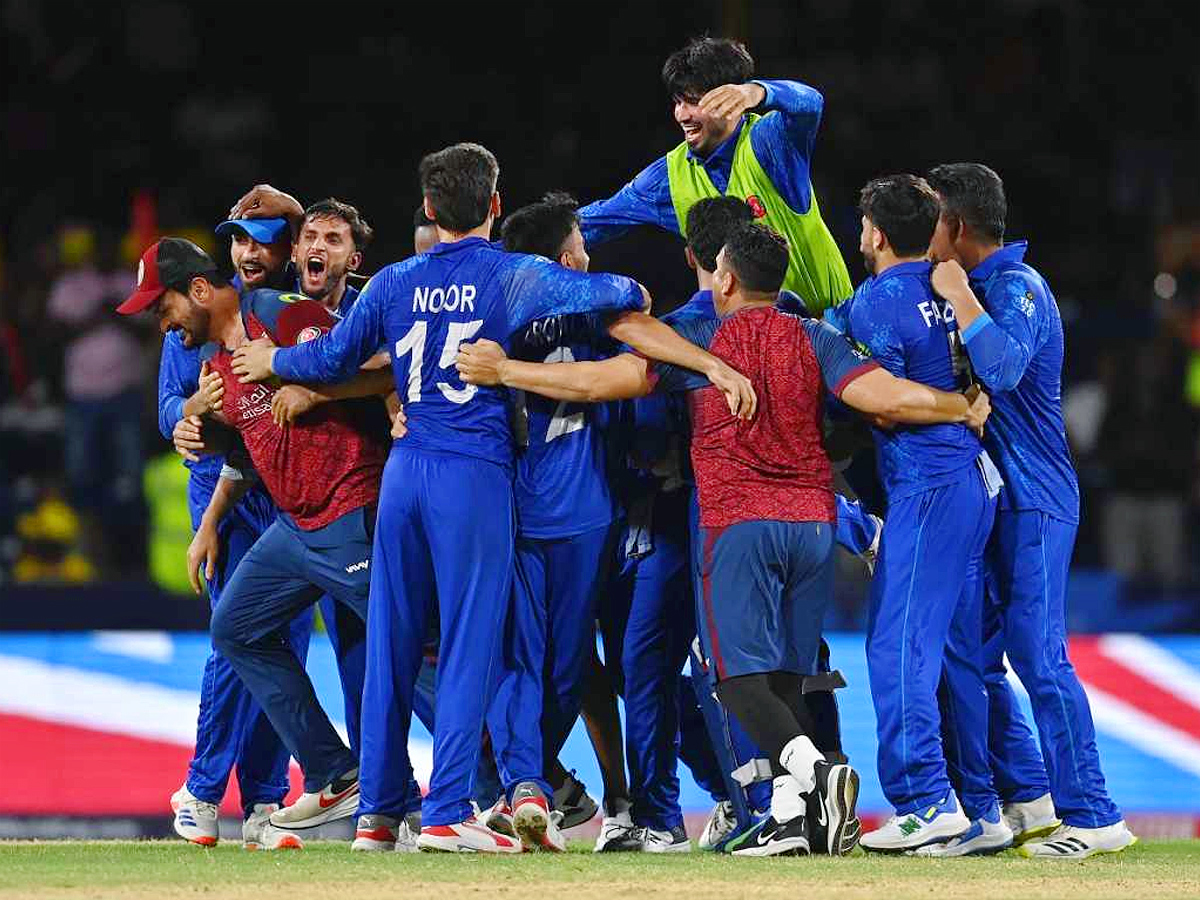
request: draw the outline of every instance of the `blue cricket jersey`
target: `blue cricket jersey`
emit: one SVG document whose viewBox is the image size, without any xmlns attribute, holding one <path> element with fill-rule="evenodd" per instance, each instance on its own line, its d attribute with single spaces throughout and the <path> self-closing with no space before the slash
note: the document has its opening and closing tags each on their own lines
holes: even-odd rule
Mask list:
<svg viewBox="0 0 1200 900">
<path fill-rule="evenodd" d="M 1041 511 L 1071 524 L 1079 521 L 1079 488 L 1066 434 L 1061 404 L 1061 374 L 1064 358 L 1064 335 L 1057 303 L 1047 283 L 1037 271 L 1023 262 L 1028 243 L 1020 241 L 1002 247 L 969 271 L 970 282 L 986 311 L 963 332 L 963 340 L 978 378 L 991 396 L 992 409 L 983 440 L 1006 482 L 1000 496 L 1001 509 Z"/>
<path fill-rule="evenodd" d="M 781 80 L 757 80 L 767 93 L 760 107 L 766 114 L 751 134 L 752 147 L 765 172 L 789 206 L 798 213 L 808 212 L 811 202 L 810 163 L 823 108 L 823 97 L 817 90 L 798 82 Z M 669 188 L 666 155 L 647 167 L 612 197 L 586 205 L 579 212 L 584 240 L 590 246 L 617 238 L 640 225 L 652 225 L 676 234 L 682 233 Z M 737 141 L 744 126 L 742 121 L 729 137 L 701 161 L 714 186 L 723 193 L 727 190 Z"/>
<path fill-rule="evenodd" d="M 894 375 L 950 392 L 962 389 L 969 372 L 951 307 L 933 293 L 930 281 L 932 264 L 926 261 L 899 263 L 862 283 L 841 313 L 849 329 L 847 333 L 869 351 L 875 360 Z M 898 425 L 892 429 L 873 428 L 880 479 L 891 502 L 953 481 L 964 467 L 974 462 L 983 451 L 979 439 L 964 424 Z"/>
<path fill-rule="evenodd" d="M 418 450 L 467 455 L 511 468 L 513 453 L 506 389 L 463 384 L 453 366 L 460 343 L 487 337 L 509 349 L 513 335 L 532 320 L 567 313 L 641 310 L 644 299 L 637 283 L 623 276 L 574 272 L 539 256 L 506 253 L 479 237 L 435 245 L 429 252 L 386 267 L 371 279 L 349 315 L 324 336 L 275 353 L 274 370 L 287 380 L 324 382 L 346 380 L 384 343 L 390 349 L 398 393 L 405 407 L 409 430 L 403 445 Z"/>
<path fill-rule="evenodd" d="M 604 431 L 609 405 L 556 401 L 534 393 L 518 392 L 526 420 L 524 447 L 517 457 L 514 491 L 519 533 L 534 538 L 559 538 L 581 534 L 612 522 L 617 515 L 608 480 L 606 442 Z M 596 360 L 612 356 L 617 343 L 608 337 L 600 315 L 558 315 L 532 322 L 512 340 L 512 357 L 542 363 Z"/>
</svg>

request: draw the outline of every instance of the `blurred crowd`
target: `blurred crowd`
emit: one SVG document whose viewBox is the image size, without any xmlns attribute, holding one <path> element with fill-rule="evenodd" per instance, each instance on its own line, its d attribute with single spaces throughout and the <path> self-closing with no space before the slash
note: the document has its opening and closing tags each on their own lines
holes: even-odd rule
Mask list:
<svg viewBox="0 0 1200 900">
<path fill-rule="evenodd" d="M 845 0 L 764 4 L 743 2 L 669 3 L 650 18 L 636 8 L 593 10 L 593 38 L 581 45 L 573 25 L 536 9 L 491 10 L 472 26 L 414 28 L 398 11 L 365 11 L 357 29 L 306 57 L 311 30 L 267 5 L 207 19 L 179 0 L 82 5 L 63 18 L 28 0 L 0 0 L 0 67 L 11 90 L 0 99 L 1 162 L 12 175 L 0 185 L 0 582 L 142 578 L 155 567 L 155 539 L 188 526 L 162 506 L 179 466 L 155 427 L 154 404 L 159 336 L 146 322 L 120 320 L 110 310 L 131 285 L 136 254 L 158 233 L 187 231 L 224 256 L 210 230 L 245 188 L 268 179 L 307 201 L 333 193 L 359 206 L 380 235 L 364 267 L 369 272 L 410 252 L 416 159 L 427 149 L 468 137 L 492 146 L 502 163 L 501 190 L 512 208 L 558 187 L 587 200 L 612 193 L 626 177 L 680 139 L 656 78 L 662 57 L 690 33 L 732 32 L 748 40 L 763 75 L 798 78 L 823 90 L 827 104 L 814 161 L 816 192 L 853 272 L 857 272 L 855 188 L 873 175 L 968 158 L 998 169 L 1010 191 L 1010 236 L 1030 239 L 1030 259 L 1048 278 L 1060 302 L 1068 339 L 1063 401 L 1085 498 L 1076 565 L 1112 570 L 1133 583 L 1168 591 L 1196 587 L 1200 386 L 1200 189 L 1193 172 L 1200 141 L 1200 85 L 1193 60 L 1196 11 L 1160 12 L 1154 4 L 1111 18 L 1084 3 L 1008 0 L 962 23 L 958 5 L 919 0 L 879 7 Z M 597 254 L 593 267 L 628 270 L 670 306 L 687 296 L 688 275 L 676 244 L 656 238 L 635 239 Z M 221 38 L 232 26 L 290 47 L 288 72 Z M 506 53 L 508 37 L 540 52 Z M 487 92 L 489 104 L 451 102 Z"/>
</svg>

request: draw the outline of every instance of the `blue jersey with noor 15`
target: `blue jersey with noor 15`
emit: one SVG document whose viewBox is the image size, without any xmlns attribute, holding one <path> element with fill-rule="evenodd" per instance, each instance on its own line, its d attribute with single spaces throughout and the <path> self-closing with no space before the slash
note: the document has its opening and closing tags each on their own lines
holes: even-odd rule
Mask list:
<svg viewBox="0 0 1200 900">
<path fill-rule="evenodd" d="M 559 538 L 580 534 L 611 523 L 617 515 L 608 477 L 606 439 L 602 432 L 607 423 L 608 405 L 557 401 L 532 393 L 521 392 L 518 413 L 524 412 L 526 419 L 524 447 L 517 457 L 514 491 L 519 531 L 523 536 L 535 538 Z M 601 316 L 589 315 L 562 315 L 536 320 L 513 338 L 512 357 L 540 363 L 598 360 L 612 356 L 618 345 L 607 336 Z"/>
<path fill-rule="evenodd" d="M 863 282 L 838 313 L 848 325 L 848 334 L 866 348 L 876 360 L 893 375 L 949 392 L 961 390 L 967 367 L 950 305 L 933 294 L 930 278 L 932 264 L 925 261 L 902 262 Z M 880 476 L 890 502 L 954 481 L 959 471 L 977 459 L 983 448 L 975 434 L 961 424 L 899 425 L 891 429 L 873 428 Z"/>
<path fill-rule="evenodd" d="M 327 382 L 347 380 L 383 344 L 390 349 L 397 390 L 405 409 L 409 432 L 401 441 L 410 449 L 465 455 L 512 467 L 513 451 L 506 389 L 468 385 L 459 379 L 454 365 L 460 343 L 488 338 L 509 349 L 513 335 L 531 321 L 556 314 L 640 310 L 644 299 L 637 283 L 624 276 L 577 273 L 538 256 L 507 253 L 476 237 L 436 245 L 427 253 L 385 267 L 370 280 L 349 315 L 328 333 L 296 347 L 277 350 L 274 360 L 274 372 L 287 380 Z"/>
</svg>

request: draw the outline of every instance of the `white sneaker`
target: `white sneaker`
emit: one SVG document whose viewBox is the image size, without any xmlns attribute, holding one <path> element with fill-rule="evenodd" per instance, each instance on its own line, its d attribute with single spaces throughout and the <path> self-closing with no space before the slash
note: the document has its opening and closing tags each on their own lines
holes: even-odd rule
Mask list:
<svg viewBox="0 0 1200 900">
<path fill-rule="evenodd" d="M 424 826 L 417 840 L 418 849 L 428 851 L 460 852 L 467 853 L 483 852 L 490 853 L 522 853 L 521 841 L 500 834 L 480 824 L 472 815 L 463 822 L 451 825 Z"/>
<path fill-rule="evenodd" d="M 697 842 L 698 848 L 702 850 L 713 850 L 727 837 L 733 832 L 737 825 L 737 821 L 732 803 L 728 801 L 721 801 L 715 805 Z"/>
<path fill-rule="evenodd" d="M 595 844 L 593 852 L 640 852 L 643 848 L 643 838 L 642 831 L 634 825 L 629 810 L 625 809 L 612 816 L 605 816 L 602 820 L 600 831 Z"/>
<path fill-rule="evenodd" d="M 928 844 L 947 841 L 961 834 L 972 825 L 961 809 L 952 791 L 945 800 L 924 810 L 903 815 L 894 815 L 880 828 L 863 835 L 859 843 L 866 851 L 897 853 L 912 850 Z"/>
<path fill-rule="evenodd" d="M 300 835 L 286 829 L 275 826 L 268 821 L 262 828 L 259 847 L 263 850 L 271 851 L 276 850 L 299 850 L 305 848 Z"/>
<path fill-rule="evenodd" d="M 542 791 L 533 782 L 524 782 L 517 785 L 514 791 L 514 800 L 512 812 L 513 827 L 518 835 L 525 850 L 547 850 L 557 852 L 566 851 L 566 841 L 548 807 L 548 802 Z"/>
<path fill-rule="evenodd" d="M 649 828 L 643 828 L 643 852 L 652 853 L 669 853 L 690 852 L 692 847 L 685 830 L 681 825 L 669 830 L 657 830 Z"/>
<path fill-rule="evenodd" d="M 189 842 L 206 847 L 216 846 L 219 838 L 218 817 L 218 808 L 216 804 L 200 800 L 190 793 L 185 785 L 172 795 L 170 802 L 174 815 L 174 829 L 177 834 Z"/>
<path fill-rule="evenodd" d="M 1013 844 L 1013 832 L 1001 816 L 997 808 L 988 816 L 976 819 L 966 831 L 946 842 L 927 845 L 912 851 L 913 855 L 933 857 L 951 857 L 994 854 L 1003 851 Z"/>
<path fill-rule="evenodd" d="M 1046 838 L 1024 844 L 1019 849 L 1021 855 L 1031 858 L 1081 859 L 1100 854 L 1120 852 L 1138 841 L 1122 820 L 1111 825 L 1098 828 L 1083 828 L 1066 825 L 1061 826 Z"/>
<path fill-rule="evenodd" d="M 356 815 L 359 799 L 358 769 L 354 769 L 327 785 L 320 792 L 304 793 L 292 804 L 273 813 L 270 818 L 271 824 L 287 829 L 296 829 L 314 827 L 328 822 L 350 817 Z"/>
<path fill-rule="evenodd" d="M 1014 834 L 1014 844 L 1018 845 L 1050 834 L 1062 824 L 1057 816 L 1051 795 L 1048 793 L 1032 801 L 1006 803 L 1002 805 L 1002 816 Z"/>
<path fill-rule="evenodd" d="M 251 814 L 243 822 L 242 833 L 244 850 L 256 850 L 303 849 L 303 843 L 299 836 L 288 831 L 271 825 L 270 816 L 279 809 L 279 804 L 256 804 Z"/>
<path fill-rule="evenodd" d="M 351 846 L 352 851 L 418 852 L 417 835 L 420 830 L 419 824 L 414 831 L 409 820 L 411 815 L 401 819 L 380 815 L 367 814 L 358 817 L 354 841 Z"/>
</svg>

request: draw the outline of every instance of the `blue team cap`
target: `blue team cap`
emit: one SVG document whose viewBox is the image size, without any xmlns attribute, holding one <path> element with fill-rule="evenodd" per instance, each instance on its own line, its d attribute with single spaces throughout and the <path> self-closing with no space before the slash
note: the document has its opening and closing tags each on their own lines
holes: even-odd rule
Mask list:
<svg viewBox="0 0 1200 900">
<path fill-rule="evenodd" d="M 218 225 L 214 232 L 221 236 L 227 236 L 239 229 L 259 243 L 266 244 L 274 243 L 287 233 L 290 237 L 288 220 L 284 218 L 245 218 L 225 221 Z"/>
</svg>

